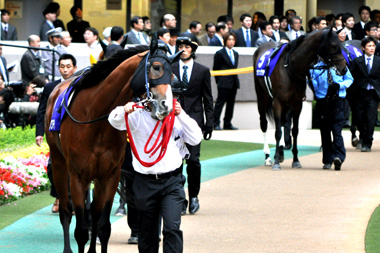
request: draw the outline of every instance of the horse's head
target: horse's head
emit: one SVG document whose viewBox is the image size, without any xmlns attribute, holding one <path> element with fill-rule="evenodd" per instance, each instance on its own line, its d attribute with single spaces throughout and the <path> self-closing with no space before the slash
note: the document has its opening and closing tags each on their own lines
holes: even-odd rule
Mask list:
<svg viewBox="0 0 380 253">
<path fill-rule="evenodd" d="M 341 44 L 335 31 L 331 28 L 323 30 L 322 37 L 318 50 L 318 54 L 324 61 L 328 66 L 328 67 L 332 67 L 336 68 L 337 75 L 344 75 L 347 71 L 346 62 L 344 57 L 342 53 L 342 49 Z"/>
<path fill-rule="evenodd" d="M 143 95 L 147 97 L 152 118 L 159 120 L 161 120 L 168 115 L 173 109 L 173 96 L 171 86 L 173 79 L 173 75 L 171 65 L 174 61 L 178 59 L 181 52 L 171 57 L 167 57 L 166 51 L 163 45 L 159 45 L 156 34 L 154 34 L 152 40 L 150 50 L 143 63 L 145 72 L 137 70 L 143 78 L 137 78 L 138 81 L 132 83 L 132 88 L 134 91 L 135 95 Z M 144 84 L 145 88 L 141 89 Z M 142 89 L 145 92 L 141 92 Z"/>
</svg>

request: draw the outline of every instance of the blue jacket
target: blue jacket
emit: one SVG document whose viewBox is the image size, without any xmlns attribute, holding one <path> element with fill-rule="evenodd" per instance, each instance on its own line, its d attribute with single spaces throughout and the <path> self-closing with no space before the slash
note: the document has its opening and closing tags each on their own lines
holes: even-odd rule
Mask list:
<svg viewBox="0 0 380 253">
<path fill-rule="evenodd" d="M 329 84 L 328 83 L 328 70 L 324 69 L 321 70 L 313 69 L 310 72 L 315 93 L 315 94 L 318 100 L 319 99 L 325 98 L 328 88 Z M 340 84 L 339 97 L 344 98 L 346 97 L 346 90 L 349 86 L 350 87 L 353 82 L 353 78 L 348 68 L 346 73 L 344 76 L 340 76 L 336 74 L 336 70 L 330 67 L 330 71 L 334 82 Z M 326 66 L 326 64 L 322 62 L 320 62 L 313 66 L 315 67 L 322 66 Z"/>
</svg>

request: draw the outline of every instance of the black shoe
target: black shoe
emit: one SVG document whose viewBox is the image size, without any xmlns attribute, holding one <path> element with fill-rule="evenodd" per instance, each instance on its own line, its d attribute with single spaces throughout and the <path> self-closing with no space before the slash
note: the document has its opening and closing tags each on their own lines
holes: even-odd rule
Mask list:
<svg viewBox="0 0 380 253">
<path fill-rule="evenodd" d="M 329 169 L 327 170 L 331 169 L 332 164 L 331 163 L 327 163 L 323 165 L 323 169 Z"/>
<path fill-rule="evenodd" d="M 235 127 L 232 125 L 228 126 L 224 126 L 224 130 L 237 130 L 240 128 Z"/>
<path fill-rule="evenodd" d="M 221 130 L 223 129 L 219 126 L 221 125 L 215 125 L 214 128 L 214 130 Z"/>
<path fill-rule="evenodd" d="M 138 244 L 138 236 L 132 235 L 131 236 L 128 240 L 127 243 L 130 244 Z"/>
<path fill-rule="evenodd" d="M 359 140 L 355 135 L 352 139 L 352 146 L 355 147 L 358 145 L 359 141 Z"/>
<path fill-rule="evenodd" d="M 190 198 L 189 211 L 190 214 L 194 214 L 198 211 L 200 207 L 198 198 L 196 197 L 192 198 Z"/>
<path fill-rule="evenodd" d="M 335 171 L 336 170 L 340 170 L 341 168 L 342 162 L 340 158 L 339 157 L 335 157 L 334 160 Z"/>
<path fill-rule="evenodd" d="M 361 148 L 361 152 L 371 152 L 371 148 L 364 146 Z"/>
<path fill-rule="evenodd" d="M 125 207 L 121 206 L 116 210 L 115 215 L 116 216 L 125 216 L 126 214 L 126 212 Z"/>
<path fill-rule="evenodd" d="M 282 148 L 285 150 L 290 150 L 292 145 L 290 144 L 284 144 L 286 145 Z"/>
</svg>

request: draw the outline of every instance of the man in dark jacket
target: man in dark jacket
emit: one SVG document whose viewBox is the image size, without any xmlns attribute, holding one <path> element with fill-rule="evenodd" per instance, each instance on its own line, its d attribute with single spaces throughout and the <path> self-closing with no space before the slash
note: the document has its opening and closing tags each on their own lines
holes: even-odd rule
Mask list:
<svg viewBox="0 0 380 253">
<path fill-rule="evenodd" d="M 235 101 L 237 90 L 241 86 L 237 75 L 230 75 L 226 76 L 217 76 L 215 77 L 218 89 L 218 96 L 215 104 L 214 113 L 214 130 L 221 130 L 220 123 L 220 118 L 223 106 L 227 102 L 226 107 L 224 121 L 224 129 L 229 130 L 237 130 L 238 128 L 234 127 L 231 122 L 233 115 Z M 224 36 L 224 48 L 216 52 L 214 56 L 214 61 L 213 70 L 220 70 L 233 69 L 237 68 L 239 59 L 239 55 L 236 51 L 232 49 L 235 44 L 236 38 L 235 34 L 227 32 Z"/>
<path fill-rule="evenodd" d="M 32 81 L 35 77 L 39 75 L 44 76 L 45 71 L 44 69 L 43 62 L 41 59 L 40 50 L 28 49 L 24 54 L 22 57 L 20 65 L 21 66 L 22 78 L 22 79 L 25 85 Z M 30 35 L 28 39 L 29 46 L 39 48 L 40 46 L 40 37 L 36 35 Z"/>
<path fill-rule="evenodd" d="M 211 136 L 213 128 L 213 101 L 211 89 L 211 81 L 210 70 L 206 67 L 194 61 L 195 56 L 195 52 L 198 46 L 196 42 L 192 41 L 190 37 L 178 37 L 177 40 L 178 51 L 184 50 L 180 61 L 172 65 L 173 73 L 180 79 L 182 84 L 187 89 L 180 100 L 181 106 L 189 116 L 195 120 L 204 133 L 204 137 L 207 141 Z M 196 213 L 199 209 L 199 204 L 198 195 L 200 190 L 201 176 L 201 165 L 199 160 L 200 154 L 200 144 L 196 146 L 186 145 L 190 153 L 190 157 L 186 161 L 187 165 L 189 201 L 190 199 L 189 210 L 190 214 Z M 183 213 L 186 212 L 187 203 L 185 203 Z"/>
</svg>

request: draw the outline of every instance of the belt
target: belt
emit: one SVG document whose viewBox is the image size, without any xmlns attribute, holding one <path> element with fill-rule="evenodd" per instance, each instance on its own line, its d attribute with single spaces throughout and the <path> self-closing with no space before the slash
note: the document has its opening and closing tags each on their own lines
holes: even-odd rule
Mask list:
<svg viewBox="0 0 380 253">
<path fill-rule="evenodd" d="M 144 177 L 158 180 L 171 177 L 171 176 L 175 176 L 181 173 L 182 172 L 181 167 L 167 173 L 155 174 L 144 174 L 137 172 L 136 173 L 141 176 Z"/>
</svg>

